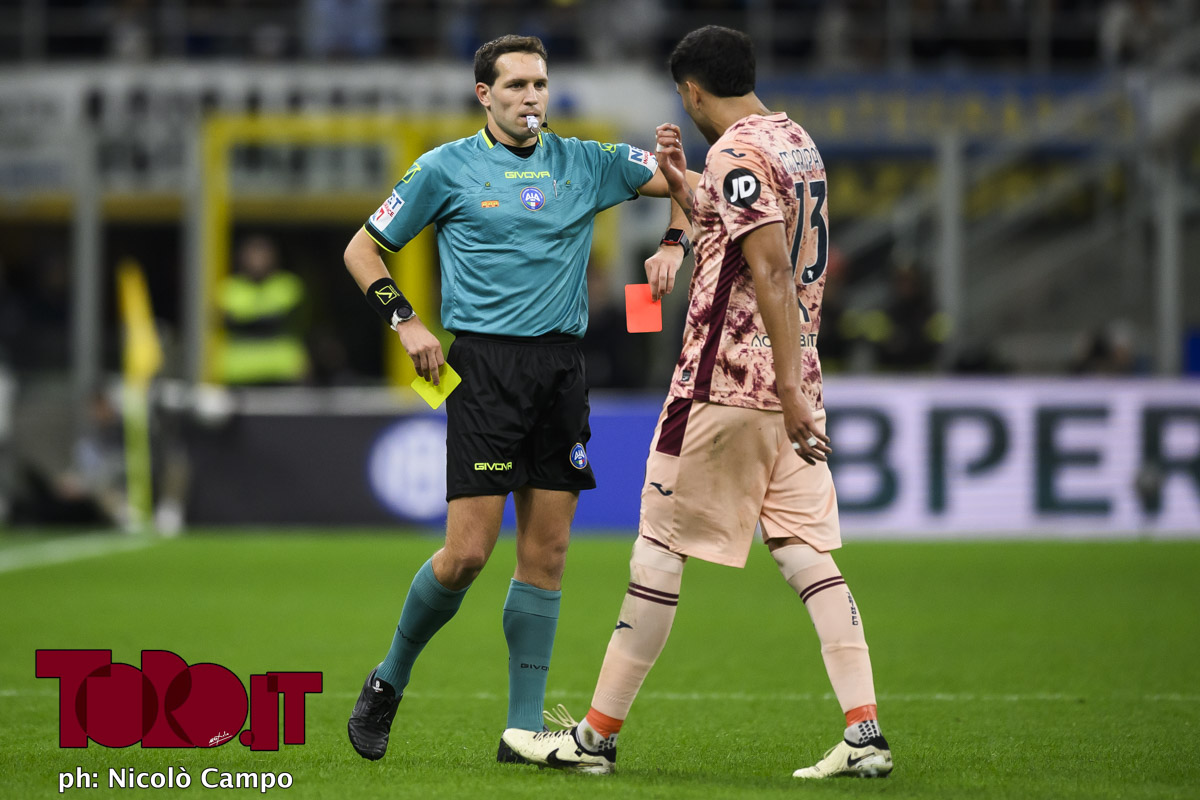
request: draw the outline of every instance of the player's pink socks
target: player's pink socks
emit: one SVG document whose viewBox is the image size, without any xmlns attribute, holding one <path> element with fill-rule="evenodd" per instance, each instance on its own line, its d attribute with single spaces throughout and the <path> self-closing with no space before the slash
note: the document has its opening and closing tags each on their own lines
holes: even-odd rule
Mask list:
<svg viewBox="0 0 1200 800">
<path fill-rule="evenodd" d="M 631 561 L 631 580 L 620 611 L 617 624 L 608 646 L 587 719 L 590 726 L 604 737 L 617 733 L 645 678 L 663 649 L 669 635 L 678 602 L 684 558 L 639 537 L 634 546 Z"/>
<path fill-rule="evenodd" d="M 874 716 L 876 702 L 871 665 L 860 614 L 847 586 L 831 556 L 827 553 L 819 553 L 804 543 L 776 548 L 772 553 L 785 579 L 796 590 L 811 616 L 821 644 L 822 654 L 832 686 L 843 712 L 859 714 L 869 708 Z"/>
</svg>

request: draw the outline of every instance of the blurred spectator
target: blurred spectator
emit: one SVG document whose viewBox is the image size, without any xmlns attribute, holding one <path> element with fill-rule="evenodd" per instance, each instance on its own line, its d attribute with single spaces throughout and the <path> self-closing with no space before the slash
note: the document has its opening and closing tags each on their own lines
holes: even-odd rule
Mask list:
<svg viewBox="0 0 1200 800">
<path fill-rule="evenodd" d="M 381 0 L 307 0 L 304 6 L 304 27 L 307 56 L 316 58 L 357 59 L 378 57 L 383 52 L 385 15 Z"/>
<path fill-rule="evenodd" d="M 126 515 L 123 431 L 120 416 L 104 391 L 98 389 L 89 397 L 86 429 L 75 444 L 75 468 L 54 472 L 28 458 L 19 464 L 12 514 L 13 522 L 19 524 L 105 525 L 120 524 Z"/>
<path fill-rule="evenodd" d="M 1103 64 L 1110 68 L 1127 65 L 1142 60 L 1154 50 L 1155 46 L 1161 43 L 1167 34 L 1162 12 L 1155 0 L 1113 0 L 1106 4 L 1102 12 L 1098 31 L 1099 43 Z"/>
<path fill-rule="evenodd" d="M 655 61 L 658 54 L 656 50 L 667 16 L 662 0 L 613 0 L 613 2 L 590 4 L 582 18 L 587 25 L 588 34 L 583 37 L 583 46 L 589 59 L 602 62 L 622 60 Z M 556 54 L 551 50 L 551 58 Z"/>
<path fill-rule="evenodd" d="M 1077 374 L 1120 375 L 1134 374 L 1146 371 L 1146 365 L 1140 362 L 1135 352 L 1133 330 L 1127 322 L 1118 320 L 1102 328 L 1090 331 L 1081 336 L 1076 348 L 1076 354 L 1069 367 L 1070 372 Z"/>
<path fill-rule="evenodd" d="M 250 55 L 256 59 L 263 61 L 277 61 L 287 55 L 290 36 L 288 30 L 280 23 L 266 23 L 258 26 L 253 30 L 250 40 Z"/>
<path fill-rule="evenodd" d="M 839 249 L 830 244 L 820 314 L 820 324 L 818 345 L 823 372 L 830 373 L 844 372 L 851 369 L 852 354 L 855 346 L 856 328 L 855 313 L 847 308 L 845 258 Z"/>
<path fill-rule="evenodd" d="M 901 264 L 893 270 L 891 296 L 885 310 L 867 323 L 867 336 L 877 346 L 877 364 L 884 369 L 907 371 L 932 369 L 935 365 L 942 345 L 948 334 L 946 316 L 937 311 L 926 275 L 912 264 Z"/>
<path fill-rule="evenodd" d="M 25 310 L 21 301 L 12 287 L 8 269 L 4 260 L 0 258 L 0 365 L 13 363 L 15 351 L 19 350 L 22 337 L 27 324 Z"/>
<path fill-rule="evenodd" d="M 357 382 L 360 376 L 351 369 L 346 346 L 336 330 L 326 326 L 313 332 L 312 339 L 312 376 L 314 384 L 320 386 L 330 386 L 351 384 Z"/>
<path fill-rule="evenodd" d="M 226 383 L 245 385 L 282 385 L 299 383 L 307 377 L 309 369 L 308 356 L 300 330 L 305 292 L 303 284 L 295 274 L 280 269 L 278 250 L 273 240 L 260 234 L 245 238 L 238 250 L 237 272 L 225 280 L 216 299 L 225 325 L 226 338 L 219 359 L 219 375 Z"/>
<path fill-rule="evenodd" d="M 95 499 L 107 518 L 114 521 L 120 520 L 125 512 L 125 463 L 123 427 L 119 412 L 106 391 L 97 388 L 88 400 L 88 422 L 85 430 L 75 443 L 75 471 L 71 478 L 77 481 L 80 492 Z"/>
<path fill-rule="evenodd" d="M 576 61 L 585 55 L 584 48 L 581 42 L 583 28 L 580 0 L 551 0 L 547 3 L 527 6 L 525 14 L 520 18 L 516 30 L 523 35 L 534 35 L 542 39 L 550 57 L 559 61 Z"/>
<path fill-rule="evenodd" d="M 818 67 L 826 73 L 835 73 L 854 69 L 859 65 L 851 35 L 854 28 L 851 12 L 845 3 L 837 2 L 824 3 L 818 12 L 815 38 Z"/>
<path fill-rule="evenodd" d="M 109 35 L 109 51 L 114 58 L 124 61 L 145 61 L 153 54 L 150 20 L 150 10 L 145 0 L 123 0 L 118 5 Z"/>
<path fill-rule="evenodd" d="M 992 343 L 984 341 L 970 341 L 957 347 L 957 351 L 951 364 L 951 371 L 956 374 L 963 375 L 987 375 L 1006 374 L 1012 372 L 1013 368 L 996 350 Z"/>
<path fill-rule="evenodd" d="M 0 263 L 0 360 L 7 361 L 17 373 L 65 368 L 69 364 L 70 299 L 68 269 L 63 254 L 56 249 L 37 254 L 36 261 Z"/>
</svg>

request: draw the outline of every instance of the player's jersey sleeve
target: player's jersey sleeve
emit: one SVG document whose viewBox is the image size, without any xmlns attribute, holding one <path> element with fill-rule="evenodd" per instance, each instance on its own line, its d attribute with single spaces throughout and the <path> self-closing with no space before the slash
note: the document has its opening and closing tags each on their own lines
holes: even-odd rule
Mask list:
<svg viewBox="0 0 1200 800">
<path fill-rule="evenodd" d="M 597 212 L 636 197 L 640 188 L 653 177 L 659 167 L 653 153 L 627 144 L 611 144 L 586 141 L 582 143 L 595 187 L 595 208 Z"/>
<path fill-rule="evenodd" d="M 391 194 L 371 216 L 364 225 L 368 234 L 382 247 L 391 252 L 398 252 L 427 225 L 438 220 L 448 205 L 449 194 L 446 183 L 441 174 L 441 160 L 436 150 L 419 157 L 396 184 Z"/>
<path fill-rule="evenodd" d="M 737 241 L 751 231 L 765 224 L 785 221 L 771 170 L 761 152 L 750 147 L 740 146 L 719 151 L 711 157 L 706 168 L 716 182 L 715 208 L 731 239 Z"/>
</svg>

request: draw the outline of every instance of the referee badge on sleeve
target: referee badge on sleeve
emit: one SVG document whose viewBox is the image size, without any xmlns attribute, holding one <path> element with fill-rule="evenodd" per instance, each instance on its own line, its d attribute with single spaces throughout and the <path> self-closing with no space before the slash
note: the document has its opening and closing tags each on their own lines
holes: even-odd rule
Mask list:
<svg viewBox="0 0 1200 800">
<path fill-rule="evenodd" d="M 577 442 L 573 447 L 570 453 L 570 459 L 571 463 L 576 469 L 583 470 L 588 466 L 588 458 L 583 444 Z"/>
</svg>

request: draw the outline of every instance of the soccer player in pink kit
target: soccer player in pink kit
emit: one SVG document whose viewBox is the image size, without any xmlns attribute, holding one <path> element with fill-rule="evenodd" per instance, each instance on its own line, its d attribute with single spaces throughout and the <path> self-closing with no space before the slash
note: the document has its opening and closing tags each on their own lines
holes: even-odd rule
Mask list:
<svg viewBox="0 0 1200 800">
<path fill-rule="evenodd" d="M 688 557 L 743 568 L 757 526 L 785 578 L 803 600 L 815 626 L 829 677 L 847 721 L 842 740 L 814 765 L 794 771 L 795 778 L 889 775 L 893 766 L 890 749 L 879 728 L 872 673 L 860 612 L 830 553 L 841 545 L 836 496 L 826 457 L 832 452 L 825 430 L 821 372 L 816 346 L 828 253 L 827 183 L 823 161 L 808 133 L 782 113 L 771 113 L 754 93 L 754 48 L 745 33 L 710 25 L 688 34 L 671 53 L 671 73 L 687 113 L 711 145 L 702 177 L 693 194 L 685 180 L 686 164 L 677 125 L 658 127 L 658 158 L 674 197 L 692 218 L 696 259 L 682 350 L 648 456 L 639 530 L 631 560 L 631 579 L 585 721 L 565 730 L 546 733 L 508 729 L 503 738 L 514 751 L 537 764 L 604 774 L 614 771 L 618 733 L 645 678 L 666 643 L 678 601 L 684 563 Z"/>
</svg>

